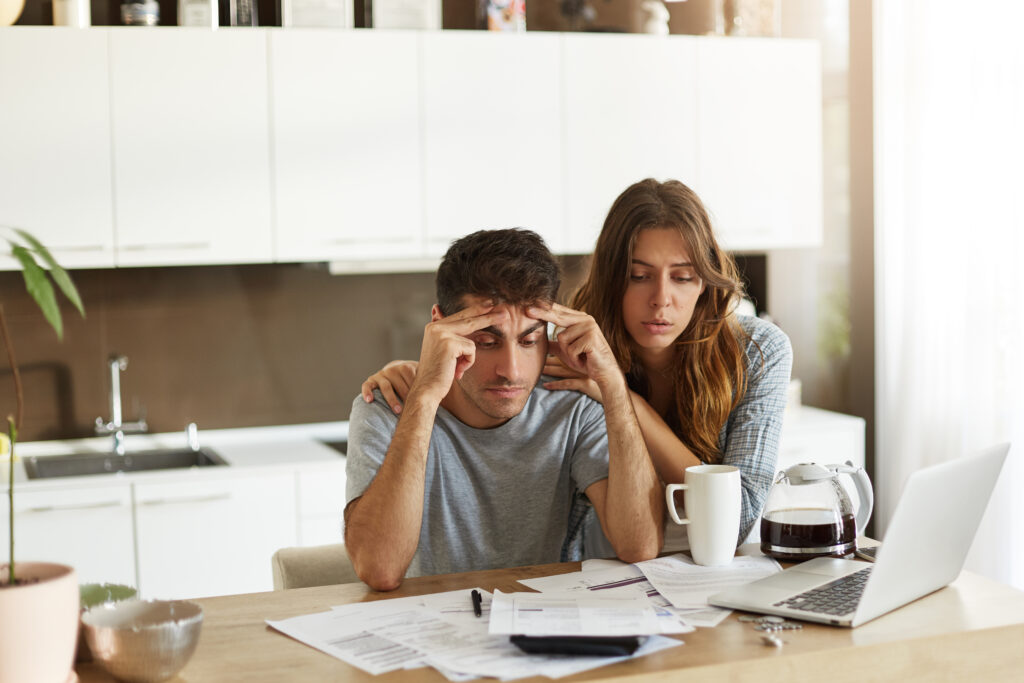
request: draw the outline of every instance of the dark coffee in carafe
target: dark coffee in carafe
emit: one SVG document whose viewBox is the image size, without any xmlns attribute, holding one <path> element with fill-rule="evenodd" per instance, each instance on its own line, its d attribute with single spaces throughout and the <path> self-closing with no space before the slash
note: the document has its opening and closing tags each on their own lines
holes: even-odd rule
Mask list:
<svg viewBox="0 0 1024 683">
<path fill-rule="evenodd" d="M 856 550 L 856 522 L 853 514 L 836 515 L 834 510 L 801 508 L 790 508 L 771 511 L 761 519 L 761 551 L 766 555 L 785 561 L 801 561 L 817 557 L 834 557 L 841 558 L 851 554 Z"/>
</svg>

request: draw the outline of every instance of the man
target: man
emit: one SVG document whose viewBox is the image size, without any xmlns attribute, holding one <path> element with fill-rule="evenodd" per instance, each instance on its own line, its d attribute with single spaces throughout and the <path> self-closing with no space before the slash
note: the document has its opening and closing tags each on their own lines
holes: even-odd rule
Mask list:
<svg viewBox="0 0 1024 683">
<path fill-rule="evenodd" d="M 453 242 L 437 272 L 437 300 L 424 334 L 418 368 L 399 418 L 378 396 L 372 404 L 356 398 L 350 418 L 347 470 L 346 545 L 358 576 L 375 590 L 394 590 L 405 575 L 434 574 L 559 561 L 578 529 L 580 492 L 590 500 L 617 555 L 630 563 L 655 556 L 661 546 L 663 507 L 661 489 L 639 430 L 623 376 L 603 336 L 590 316 L 553 304 L 560 284 L 559 267 L 539 236 L 527 230 L 480 231 Z M 603 406 L 580 393 L 551 391 L 537 385 L 548 352 L 547 321 L 564 328 L 551 350 L 572 367 L 586 371 L 602 390 Z"/>
</svg>

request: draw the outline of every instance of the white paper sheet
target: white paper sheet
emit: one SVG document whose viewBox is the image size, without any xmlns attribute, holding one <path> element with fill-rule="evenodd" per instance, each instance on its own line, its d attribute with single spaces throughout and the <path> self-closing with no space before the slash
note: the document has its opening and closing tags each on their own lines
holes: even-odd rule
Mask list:
<svg viewBox="0 0 1024 683">
<path fill-rule="evenodd" d="M 477 589 L 481 595 L 481 617 L 476 617 L 473 608 L 469 590 L 464 590 L 424 595 L 417 598 L 425 608 L 432 611 L 443 619 L 452 623 L 467 625 L 485 625 L 489 622 L 492 597 L 489 592 Z"/>
<path fill-rule="evenodd" d="M 773 559 L 761 556 L 737 556 L 728 565 L 720 567 L 707 567 L 695 564 L 688 556 L 677 554 L 645 561 L 636 564 L 657 591 L 675 606 L 681 608 L 705 608 L 710 595 L 734 586 L 741 585 L 781 571 L 781 566 Z"/>
<path fill-rule="evenodd" d="M 432 665 L 451 681 L 463 681 L 480 676 L 499 677 L 503 680 L 532 676 L 562 677 L 622 660 L 628 657 L 583 657 L 528 655 L 510 643 L 507 635 L 488 634 L 489 619 L 474 617 L 469 590 L 338 606 L 329 611 L 277 621 L 266 620 L 270 626 L 326 653 L 373 674 Z M 661 649 L 682 645 L 678 640 L 653 635 L 632 657 L 638 657 Z M 490 611 L 493 596 L 481 590 L 485 618 Z"/>
<path fill-rule="evenodd" d="M 638 593 L 645 594 L 654 589 L 641 570 L 634 565 L 619 563 L 617 566 L 607 566 L 584 571 L 520 580 L 519 583 L 538 591 L 544 592 L 582 590 L 599 591 L 613 593 L 620 589 L 634 590 Z"/>
<path fill-rule="evenodd" d="M 415 668 L 422 665 L 423 658 L 420 652 L 367 629 L 363 621 L 350 618 L 348 614 L 335 610 L 278 621 L 266 620 L 267 624 L 279 631 L 339 659 L 375 675 L 405 668 Z M 374 620 L 374 628 L 385 627 L 394 622 L 418 621 L 418 610 L 398 610 L 377 615 Z"/>
<path fill-rule="evenodd" d="M 628 595 L 596 597 L 588 591 L 548 593 L 503 593 L 498 591 L 493 596 L 489 633 L 502 634 L 586 636 L 611 636 L 656 634 L 661 632 L 661 625 L 655 610 L 646 596 L 634 593 Z"/>
<path fill-rule="evenodd" d="M 675 634 L 692 632 L 697 625 L 706 625 L 707 619 L 700 619 L 701 623 L 693 623 L 685 618 L 684 611 L 671 607 L 671 603 L 660 595 L 637 567 L 619 562 L 613 565 L 607 564 L 605 568 L 523 580 L 519 583 L 543 592 L 562 591 L 566 592 L 583 591 L 596 596 L 643 596 L 654 606 L 662 634 Z"/>
<path fill-rule="evenodd" d="M 692 627 L 699 627 L 712 628 L 717 626 L 727 617 L 732 613 L 732 610 L 710 606 L 698 609 L 688 608 L 680 608 L 672 607 L 666 608 L 682 622 Z"/>
<path fill-rule="evenodd" d="M 583 572 L 598 570 L 608 569 L 616 567 L 631 566 L 631 565 L 616 559 L 588 559 L 581 562 L 581 568 Z"/>
<path fill-rule="evenodd" d="M 483 677 L 498 677 L 505 680 L 534 676 L 544 676 L 555 679 L 571 675 L 628 659 L 640 657 L 662 650 L 683 645 L 682 641 L 658 635 L 650 636 L 632 656 L 611 657 L 526 654 L 510 643 L 507 636 L 492 636 L 492 645 L 478 650 L 438 654 L 429 658 L 429 664 L 456 668 Z"/>
</svg>

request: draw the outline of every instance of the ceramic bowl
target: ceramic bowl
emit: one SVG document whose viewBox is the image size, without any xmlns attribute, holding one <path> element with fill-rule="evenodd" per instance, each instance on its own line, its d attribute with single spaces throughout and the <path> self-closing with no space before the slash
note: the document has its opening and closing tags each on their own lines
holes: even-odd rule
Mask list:
<svg viewBox="0 0 1024 683">
<path fill-rule="evenodd" d="M 193 653 L 198 642 L 203 616 L 202 608 L 191 601 L 127 600 L 94 606 L 82 615 L 81 622 L 93 659 L 117 679 L 130 682 L 149 683 L 170 679 L 183 668 Z"/>
</svg>

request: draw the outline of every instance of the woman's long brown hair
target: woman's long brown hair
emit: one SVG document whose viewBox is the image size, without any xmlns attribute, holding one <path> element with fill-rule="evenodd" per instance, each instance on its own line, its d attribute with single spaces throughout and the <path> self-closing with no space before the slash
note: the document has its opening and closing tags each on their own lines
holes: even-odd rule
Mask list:
<svg viewBox="0 0 1024 683">
<path fill-rule="evenodd" d="M 662 416 L 677 436 L 704 462 L 717 463 L 722 457 L 717 438 L 730 413 L 744 395 L 747 385 L 746 358 L 740 340 L 746 337 L 732 313 L 743 290 L 734 259 L 717 245 L 708 214 L 697 194 L 681 182 L 646 179 L 627 188 L 613 203 L 599 236 L 587 276 L 573 297 L 572 306 L 593 316 L 604 333 L 632 389 L 646 398 L 651 397 L 647 373 L 637 357 L 635 344 L 625 327 L 622 310 L 624 295 L 628 285 L 634 246 L 639 232 L 646 229 L 677 229 L 688 247 L 695 270 L 706 286 L 697 301 L 690 323 L 675 343 L 675 358 L 669 373 L 675 389 L 674 409 Z"/>
</svg>

